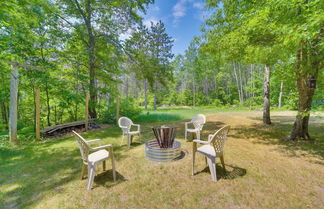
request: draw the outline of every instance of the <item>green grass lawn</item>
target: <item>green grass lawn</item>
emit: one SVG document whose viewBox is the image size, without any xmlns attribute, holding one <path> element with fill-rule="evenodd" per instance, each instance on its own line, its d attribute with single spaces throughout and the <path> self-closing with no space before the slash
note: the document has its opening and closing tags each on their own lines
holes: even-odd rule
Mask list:
<svg viewBox="0 0 324 209">
<path fill-rule="evenodd" d="M 188 110 L 184 109 L 169 109 L 142 115 L 137 119 L 142 125 L 143 134 L 140 139 L 136 137 L 131 149 L 127 149 L 126 142 L 120 147 L 121 131 L 118 127 L 110 125 L 104 128 L 91 131 L 81 134 L 88 139 L 101 138 L 106 143 L 113 144 L 116 158 L 117 181 L 113 182 L 109 162 L 108 171 L 102 172 L 102 166 L 98 168 L 94 184 L 94 188 L 90 191 L 86 191 L 87 179 L 80 180 L 81 165 L 81 157 L 74 137 L 70 136 L 58 139 L 19 145 L 4 146 L 0 147 L 0 208 L 321 208 L 324 204 L 324 120 L 322 116 L 312 117 L 310 123 L 310 133 L 317 139 L 313 142 L 298 142 L 294 143 L 281 141 L 289 134 L 294 118 L 295 112 L 282 111 L 272 112 L 273 125 L 269 126 L 262 125 L 261 112 L 240 110 L 234 111 L 227 110 L 199 109 Z M 225 174 L 217 160 L 217 174 L 218 182 L 212 182 L 209 172 L 202 157 L 198 156 L 196 167 L 197 175 L 191 176 L 192 143 L 184 140 L 184 122 L 198 112 L 208 115 L 202 138 L 206 139 L 207 135 L 226 124 L 230 124 L 232 128 L 225 146 L 225 163 L 228 170 Z M 182 159 L 168 163 L 160 164 L 147 161 L 144 155 L 144 142 L 153 138 L 151 126 L 169 124 L 178 126 L 177 139 L 181 142 L 184 155 Z"/>
</svg>

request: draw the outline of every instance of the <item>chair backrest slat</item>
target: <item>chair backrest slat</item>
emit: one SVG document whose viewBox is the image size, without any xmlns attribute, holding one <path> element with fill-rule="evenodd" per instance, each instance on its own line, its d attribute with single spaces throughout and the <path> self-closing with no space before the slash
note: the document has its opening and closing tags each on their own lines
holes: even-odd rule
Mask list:
<svg viewBox="0 0 324 209">
<path fill-rule="evenodd" d="M 82 158 L 85 163 L 87 163 L 88 159 L 88 155 L 89 153 L 90 147 L 88 143 L 86 141 L 81 135 L 74 131 L 72 131 L 76 137 L 77 138 L 77 142 L 79 147 Z"/>
<path fill-rule="evenodd" d="M 124 132 L 125 131 L 129 131 L 131 127 L 132 123 L 133 124 L 132 120 L 126 117 L 121 117 L 120 119 L 119 117 L 118 123 L 119 127 L 125 127 L 127 128 L 122 128 Z"/>
<path fill-rule="evenodd" d="M 206 123 L 206 119 L 205 115 L 201 114 L 200 114 L 196 115 L 196 116 L 192 118 L 191 122 L 192 122 L 195 128 L 200 130 L 202 129 L 204 124 Z"/>
<path fill-rule="evenodd" d="M 230 127 L 230 125 L 226 125 L 217 131 L 216 132 L 210 139 L 209 143 L 213 146 L 216 152 L 223 152 L 225 142 L 227 138 L 227 135 L 229 131 Z"/>
</svg>

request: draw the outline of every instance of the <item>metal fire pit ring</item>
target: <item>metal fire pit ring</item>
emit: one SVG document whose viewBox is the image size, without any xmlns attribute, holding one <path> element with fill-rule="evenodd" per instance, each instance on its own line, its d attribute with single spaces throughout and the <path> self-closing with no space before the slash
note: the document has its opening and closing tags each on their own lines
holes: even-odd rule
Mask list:
<svg viewBox="0 0 324 209">
<path fill-rule="evenodd" d="M 166 162 L 171 161 L 180 156 L 181 154 L 181 143 L 175 140 L 172 146 L 173 147 L 165 148 L 160 148 L 159 145 L 155 139 L 148 141 L 145 144 L 145 154 L 148 160 L 149 160 L 157 162 Z"/>
</svg>

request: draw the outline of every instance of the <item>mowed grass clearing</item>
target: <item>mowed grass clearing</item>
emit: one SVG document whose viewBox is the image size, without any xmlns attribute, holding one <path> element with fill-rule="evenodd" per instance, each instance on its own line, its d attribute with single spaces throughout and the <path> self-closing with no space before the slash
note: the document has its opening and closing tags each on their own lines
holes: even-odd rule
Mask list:
<svg viewBox="0 0 324 209">
<path fill-rule="evenodd" d="M 88 139 L 101 138 L 106 143 L 113 144 L 116 158 L 117 181 L 113 182 L 110 162 L 107 166 L 109 171 L 102 172 L 102 166 L 98 168 L 93 190 L 85 191 L 87 180 L 80 180 L 81 162 L 80 153 L 76 144 L 76 140 L 73 136 L 38 143 L 0 148 L 0 208 L 180 208 L 322 208 L 324 204 L 324 117 L 312 117 L 310 123 L 310 133 L 316 138 L 315 142 L 285 142 L 280 140 L 288 135 L 294 120 L 295 112 L 282 111 L 278 112 L 272 112 L 273 125 L 269 126 L 262 125 L 261 117 L 262 113 L 254 111 L 226 111 L 200 110 L 207 115 L 207 123 L 204 129 L 202 139 L 206 139 L 208 134 L 227 124 L 232 126 L 225 147 L 225 163 L 228 171 L 224 173 L 217 158 L 217 172 L 218 182 L 212 182 L 209 171 L 202 156 L 198 155 L 196 166 L 196 175 L 191 177 L 192 143 L 184 140 L 184 122 L 198 110 L 175 110 L 171 113 L 179 118 L 167 119 L 163 122 L 143 123 L 142 127 L 143 133 L 141 139 L 136 137 L 131 149 L 127 149 L 126 142 L 121 146 L 121 130 L 115 126 L 111 126 L 81 134 Z M 150 127 L 163 124 L 169 124 L 178 126 L 177 139 L 181 142 L 184 155 L 182 159 L 168 163 L 160 164 L 147 161 L 144 155 L 144 141 L 154 138 Z"/>
</svg>

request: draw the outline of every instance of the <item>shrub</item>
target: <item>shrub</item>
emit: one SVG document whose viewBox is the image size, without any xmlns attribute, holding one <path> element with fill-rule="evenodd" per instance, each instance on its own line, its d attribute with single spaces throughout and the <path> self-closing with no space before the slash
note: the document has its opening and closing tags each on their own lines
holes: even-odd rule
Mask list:
<svg viewBox="0 0 324 209">
<path fill-rule="evenodd" d="M 120 106 L 120 117 L 124 116 L 132 119 L 133 120 L 134 120 L 140 115 L 142 111 L 140 107 L 138 105 L 133 98 L 123 98 L 125 99 L 121 99 Z M 105 111 L 103 113 L 103 118 L 100 119 L 100 122 L 109 123 L 115 123 L 116 119 L 116 104 L 113 104 L 109 106 L 109 108 Z"/>
<path fill-rule="evenodd" d="M 212 102 L 213 106 L 218 107 L 222 107 L 223 106 L 222 102 L 218 99 L 214 99 L 213 104 Z"/>
</svg>

